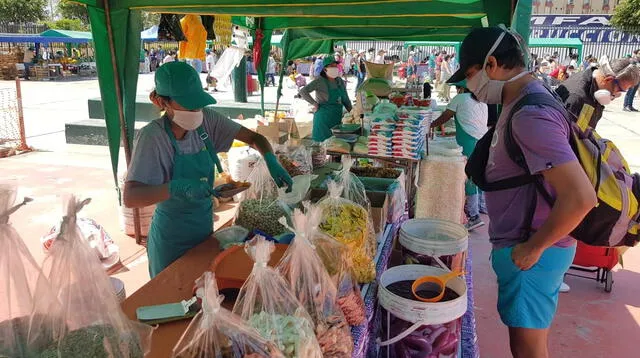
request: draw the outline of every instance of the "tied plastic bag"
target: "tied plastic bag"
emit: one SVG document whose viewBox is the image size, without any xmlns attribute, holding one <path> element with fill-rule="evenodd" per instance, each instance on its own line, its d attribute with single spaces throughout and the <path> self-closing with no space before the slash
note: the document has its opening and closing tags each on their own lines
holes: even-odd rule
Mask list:
<svg viewBox="0 0 640 358">
<path fill-rule="evenodd" d="M 220 306 L 225 297 L 219 294 L 214 274 L 206 271 L 196 282 L 196 286 L 202 287 L 202 292 L 198 294 L 202 301 L 202 309 L 193 319 L 172 351 L 172 358 L 195 358 L 240 357 L 257 358 L 266 357 L 275 358 L 284 357 L 273 343 L 263 338 L 255 329 L 251 327 L 237 315 Z"/>
<path fill-rule="evenodd" d="M 267 265 L 274 248 L 274 244 L 257 235 L 245 245 L 246 252 L 255 262 L 251 273 L 241 288 L 232 312 L 237 314 L 259 332 L 266 339 L 273 341 L 287 358 L 321 358 L 322 354 L 315 335 L 311 318 L 307 312 L 291 291 L 288 284 L 278 272 Z"/>
<path fill-rule="evenodd" d="M 312 174 L 313 170 L 311 151 L 310 149 L 303 146 L 283 146 L 276 151 L 280 163 L 287 171 L 291 177 L 307 174 Z"/>
<path fill-rule="evenodd" d="M 336 184 L 337 184 L 343 188 L 342 197 L 355 203 L 365 208 L 369 214 L 371 205 L 366 193 L 365 185 L 362 182 L 351 170 L 355 162 L 350 155 L 344 155 L 341 160 L 342 164 L 342 169 L 338 171 L 335 177 Z"/>
<path fill-rule="evenodd" d="M 43 280 L 39 280 L 36 288 L 33 323 L 31 327 L 52 327 L 54 341 L 39 357 L 59 357 L 71 358 L 90 357 L 107 357 L 111 358 L 130 357 L 142 357 L 149 351 L 152 327 L 128 319 L 122 311 L 113 286 L 92 249 L 87 245 L 77 224 L 77 214 L 90 200 L 78 201 L 72 196 L 66 204 L 66 208 L 59 236 L 55 239 L 43 264 Z M 40 332 L 32 329 L 29 340 L 36 341 L 41 339 Z M 53 295 L 48 294 L 49 288 L 44 278 L 48 278 Z M 51 304 L 59 301 L 59 305 Z"/>
<path fill-rule="evenodd" d="M 271 176 L 264 160 L 260 159 L 247 179 L 252 184 L 250 188 L 244 192 L 244 198 L 240 204 L 236 218 L 235 224 L 243 227 L 251 231 L 258 230 L 270 236 L 274 237 L 286 232 L 286 228 L 279 223 L 279 218 L 284 216 L 289 217 L 288 207 L 277 198 L 279 194 L 277 185 Z"/>
<path fill-rule="evenodd" d="M 367 283 L 373 281 L 376 276 L 375 265 L 373 261 L 377 248 L 376 239 L 372 222 L 369 213 L 364 207 L 342 197 L 343 187 L 332 181 L 328 181 L 328 195 L 317 204 L 322 210 L 322 218 L 319 226 L 322 231 L 347 246 L 350 260 L 353 264 L 353 268 L 359 283 Z"/>
<path fill-rule="evenodd" d="M 307 206 L 308 210 L 306 215 L 299 209 L 295 209 L 292 215 L 293 226 L 291 230 L 295 233 L 294 241 L 290 244 L 279 263 L 277 269 L 289 283 L 291 289 L 302 305 L 310 315 L 315 325 L 316 336 L 324 357 L 351 357 L 353 348 L 353 342 L 348 324 L 337 303 L 337 289 L 318 255 L 309 240 L 318 230 L 318 224 L 321 213 L 319 209 Z M 282 218 L 281 222 L 284 226 L 287 222 Z"/>
<path fill-rule="evenodd" d="M 10 215 L 31 200 L 27 198 L 21 203 L 14 206 L 17 191 L 16 187 L 0 183 L 0 300 L 2 307 L 0 311 L 0 357 L 26 357 L 39 354 L 40 351 L 52 343 L 51 331 L 39 326 L 41 340 L 28 342 L 29 326 L 33 305 L 36 282 L 42 272 L 18 233 L 9 222 Z"/>
</svg>

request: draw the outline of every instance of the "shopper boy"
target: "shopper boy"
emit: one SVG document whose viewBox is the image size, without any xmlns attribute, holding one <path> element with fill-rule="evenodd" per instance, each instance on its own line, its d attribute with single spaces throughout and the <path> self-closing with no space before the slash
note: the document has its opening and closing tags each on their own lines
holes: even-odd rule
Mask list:
<svg viewBox="0 0 640 358">
<path fill-rule="evenodd" d="M 498 310 L 502 320 L 509 328 L 511 353 L 517 358 L 548 358 L 548 332 L 556 311 L 559 289 L 564 275 L 571 264 L 575 253 L 575 241 L 568 235 L 597 203 L 594 189 L 569 144 L 569 125 L 562 113 L 551 107 L 540 105 L 529 105 L 522 108 L 512 116 L 512 136 L 523 153 L 529 172 L 542 175 L 544 184 L 555 194 L 553 208 L 540 198 L 533 184 L 510 189 L 485 193 L 490 221 L 489 234 L 493 247 L 491 260 L 498 282 Z M 506 121 L 514 105 L 528 93 L 541 93 L 551 95 L 542 83 L 529 74 L 525 66 L 524 55 L 516 35 L 497 27 L 475 29 L 464 39 L 460 51 L 460 68 L 449 80 L 452 84 L 466 78 L 468 87 L 480 101 L 490 104 L 502 104 L 502 111 L 497 123 L 486 167 L 486 179 L 490 182 L 525 174 L 524 170 L 509 158 L 505 143 Z M 535 199 L 533 222 L 526 216 Z"/>
</svg>

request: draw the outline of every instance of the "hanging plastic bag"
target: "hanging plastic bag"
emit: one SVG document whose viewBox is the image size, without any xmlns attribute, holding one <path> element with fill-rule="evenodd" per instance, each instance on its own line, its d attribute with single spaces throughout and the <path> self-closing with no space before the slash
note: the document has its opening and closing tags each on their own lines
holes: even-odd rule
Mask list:
<svg viewBox="0 0 640 358">
<path fill-rule="evenodd" d="M 312 174 L 313 170 L 311 151 L 310 149 L 304 146 L 283 146 L 277 150 L 278 159 L 280 163 L 287 171 L 291 177 L 307 174 Z"/>
<path fill-rule="evenodd" d="M 171 358 L 191 358 L 195 357 L 206 358 L 229 357 L 268 357 L 273 358 L 284 357 L 273 343 L 263 338 L 255 329 L 251 327 L 237 315 L 220 306 L 225 297 L 219 294 L 214 274 L 206 271 L 196 282 L 196 286 L 202 287 L 202 292 L 198 296 L 202 301 L 202 308 L 193 319 L 172 351 Z"/>
<path fill-rule="evenodd" d="M 92 249 L 87 245 L 77 224 L 77 214 L 90 200 L 78 201 L 72 196 L 66 204 L 66 210 L 59 236 L 55 239 L 43 264 L 43 278 L 48 278 L 53 295 L 48 294 L 48 285 L 42 285 L 47 280 L 39 280 L 36 290 L 33 323 L 29 337 L 29 341 L 38 341 L 41 337 L 37 327 L 53 327 L 55 343 L 42 353 L 40 357 L 62 357 L 66 358 L 85 357 L 130 357 L 142 357 L 149 351 L 152 327 L 128 319 L 121 310 L 119 302 L 111 282 Z M 60 301 L 60 306 L 52 306 L 51 302 Z"/>
<path fill-rule="evenodd" d="M 375 265 L 373 261 L 377 248 L 376 238 L 372 222 L 369 213 L 364 207 L 342 197 L 343 187 L 333 181 L 329 181 L 328 186 L 329 194 L 318 203 L 322 211 L 322 218 L 319 226 L 322 231 L 347 246 L 350 259 L 353 264 L 354 272 L 359 283 L 367 283 L 373 281 L 376 276 Z"/>
<path fill-rule="evenodd" d="M 321 358 L 322 354 L 315 335 L 311 318 L 307 312 L 291 291 L 288 284 L 278 272 L 267 265 L 275 245 L 260 236 L 257 236 L 245 245 L 246 252 L 255 262 L 252 271 L 240 290 L 232 311 L 245 320 L 265 338 L 274 342 L 287 358 Z"/>
<path fill-rule="evenodd" d="M 42 272 L 18 233 L 9 222 L 10 215 L 31 200 L 26 198 L 22 203 L 14 205 L 17 191 L 16 187 L 6 184 L 0 184 L 0 301 L 3 306 L 0 310 L 0 357 L 26 357 L 38 354 L 42 350 L 53 342 L 50 330 L 42 330 L 41 339 L 30 343 L 28 341 L 29 324 L 33 306 L 34 294 L 36 283 Z"/>
<path fill-rule="evenodd" d="M 291 219 L 293 224 L 291 230 L 295 233 L 295 237 L 277 266 L 278 270 L 289 283 L 291 289 L 302 305 L 310 315 L 315 325 L 316 336 L 324 357 L 346 358 L 352 356 L 353 342 L 348 324 L 337 303 L 337 290 L 323 263 L 309 240 L 318 230 L 317 224 L 321 215 L 321 210 L 307 205 L 308 209 L 306 215 L 299 209 L 295 209 Z M 286 226 L 286 222 L 282 217 L 281 223 Z"/>
<path fill-rule="evenodd" d="M 318 175 L 311 175 L 307 174 L 305 175 L 299 175 L 292 178 L 293 182 L 292 189 L 289 193 L 286 187 L 282 188 L 278 188 L 279 194 L 279 199 L 286 204 L 291 208 L 295 207 L 306 197 L 309 190 L 311 186 L 312 181 L 318 178 Z"/>
<path fill-rule="evenodd" d="M 337 184 L 343 188 L 342 197 L 355 203 L 365 208 L 369 214 L 371 205 L 366 193 L 365 185 L 362 182 L 351 170 L 355 162 L 350 155 L 342 155 L 342 169 L 338 171 L 335 180 Z"/>
<path fill-rule="evenodd" d="M 261 158 L 256 164 L 253 169 L 247 180 L 252 186 L 244 192 L 244 196 L 240 204 L 236 218 L 235 224 L 243 227 L 247 229 L 251 232 L 258 230 L 272 237 L 279 235 L 288 230 L 278 222 L 279 218 L 284 216 L 289 218 L 288 206 L 278 199 L 279 194 L 277 185 L 271 176 L 264 160 Z"/>
<path fill-rule="evenodd" d="M 178 15 L 174 14 L 161 14 L 157 37 L 158 37 L 158 41 L 185 41 L 187 40 L 182 30 L 180 23 L 180 19 Z"/>
</svg>

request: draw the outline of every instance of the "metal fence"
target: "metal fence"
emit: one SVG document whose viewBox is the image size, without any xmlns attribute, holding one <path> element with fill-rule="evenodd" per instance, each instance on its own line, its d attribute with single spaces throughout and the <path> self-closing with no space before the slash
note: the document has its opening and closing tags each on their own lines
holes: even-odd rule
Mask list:
<svg viewBox="0 0 640 358">
<path fill-rule="evenodd" d="M 21 93 L 18 79 L 16 82 L 16 88 L 0 88 L 0 158 L 12 154 L 17 150 L 27 150 L 22 111 Z"/>
<path fill-rule="evenodd" d="M 38 34 L 49 29 L 45 24 L 31 23 L 24 23 L 4 22 L 0 22 L 0 33 L 13 33 L 34 34 Z"/>
</svg>

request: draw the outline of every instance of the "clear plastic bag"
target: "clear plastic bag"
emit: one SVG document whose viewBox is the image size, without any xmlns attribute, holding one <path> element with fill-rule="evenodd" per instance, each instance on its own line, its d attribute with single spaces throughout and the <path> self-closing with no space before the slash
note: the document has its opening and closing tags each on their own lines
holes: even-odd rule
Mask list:
<svg viewBox="0 0 640 358">
<path fill-rule="evenodd" d="M 285 227 L 279 223 L 280 216 L 290 217 L 288 206 L 278 199 L 279 194 L 277 185 L 271 176 L 264 160 L 260 159 L 256 164 L 252 172 L 246 180 L 252 184 L 250 188 L 244 192 L 244 196 L 240 204 L 236 218 L 235 224 L 243 227 L 247 229 L 251 232 L 258 230 L 263 233 L 272 237 L 279 235 L 287 231 Z"/>
<path fill-rule="evenodd" d="M 172 351 L 172 358 L 205 358 L 268 357 L 273 358 L 284 357 L 273 343 L 263 338 L 255 329 L 251 327 L 237 315 L 220 306 L 225 297 L 219 294 L 214 274 L 206 271 L 196 282 L 196 286 L 202 287 L 202 308 L 193 319 Z"/>
<path fill-rule="evenodd" d="M 38 341 L 28 342 L 29 323 L 32 311 L 36 283 L 41 273 L 39 266 L 34 259 L 18 233 L 9 222 L 10 215 L 30 200 L 26 199 L 23 203 L 14 205 L 18 188 L 7 184 L 0 184 L 0 301 L 2 305 L 0 312 L 0 357 L 26 357 L 39 354 L 40 351 L 52 343 L 52 337 L 43 330 Z"/>
<path fill-rule="evenodd" d="M 233 309 L 233 313 L 237 314 L 259 332 L 266 339 L 273 341 L 287 358 L 321 358 L 322 354 L 315 335 L 311 318 L 307 312 L 291 291 L 287 282 L 275 269 L 268 266 L 267 264 L 274 249 L 274 244 L 257 235 L 245 245 L 246 252 L 255 262 L 252 271 L 240 290 L 239 294 Z"/>
<path fill-rule="evenodd" d="M 78 201 L 72 196 L 66 204 L 65 213 L 59 236 L 54 241 L 43 264 L 43 276 L 36 287 L 34 315 L 31 333 L 29 337 L 30 342 L 40 340 L 42 329 L 38 330 L 38 326 L 52 328 L 55 341 L 39 357 L 73 357 L 125 357 L 129 358 L 142 357 L 149 351 L 152 327 L 128 319 L 122 311 L 116 294 L 109 278 L 106 274 L 94 252 L 86 243 L 77 224 L 77 214 L 90 200 Z M 49 294 L 49 285 L 45 285 L 48 278 L 53 295 Z M 58 306 L 51 302 L 59 302 Z"/>
<path fill-rule="evenodd" d="M 465 158 L 462 156 L 455 157 L 430 155 L 421 162 L 416 199 L 416 218 L 432 218 L 452 221 L 460 224 L 463 214 L 465 199 L 464 187 L 466 176 L 464 171 L 465 165 Z"/>
<path fill-rule="evenodd" d="M 307 174 L 312 174 L 313 168 L 311 150 L 304 146 L 283 146 L 277 150 L 278 159 L 280 163 L 287 171 L 291 177 Z"/>
<path fill-rule="evenodd" d="M 337 172 L 335 179 L 336 183 L 343 188 L 342 197 L 355 203 L 365 208 L 369 214 L 371 205 L 366 193 L 365 185 L 362 182 L 351 170 L 355 162 L 350 155 L 342 155 L 342 169 Z"/>
<path fill-rule="evenodd" d="M 353 342 L 348 324 L 337 302 L 337 289 L 319 257 L 309 239 L 314 236 L 318 230 L 318 225 L 322 210 L 307 205 L 307 211 L 306 215 L 299 209 L 295 209 L 292 215 L 293 230 L 295 237 L 278 264 L 277 269 L 289 283 L 291 289 L 300 302 L 310 315 L 315 325 L 316 336 L 324 357 L 346 358 L 352 356 Z"/>
<path fill-rule="evenodd" d="M 377 243 L 372 221 L 369 212 L 364 207 L 342 197 L 343 193 L 343 187 L 332 181 L 328 181 L 328 196 L 322 199 L 318 204 L 322 210 L 322 218 L 319 226 L 322 231 L 347 246 L 350 260 L 353 264 L 353 268 L 359 283 L 367 283 L 373 281 L 376 276 L 374 259 L 377 248 Z"/>
</svg>

